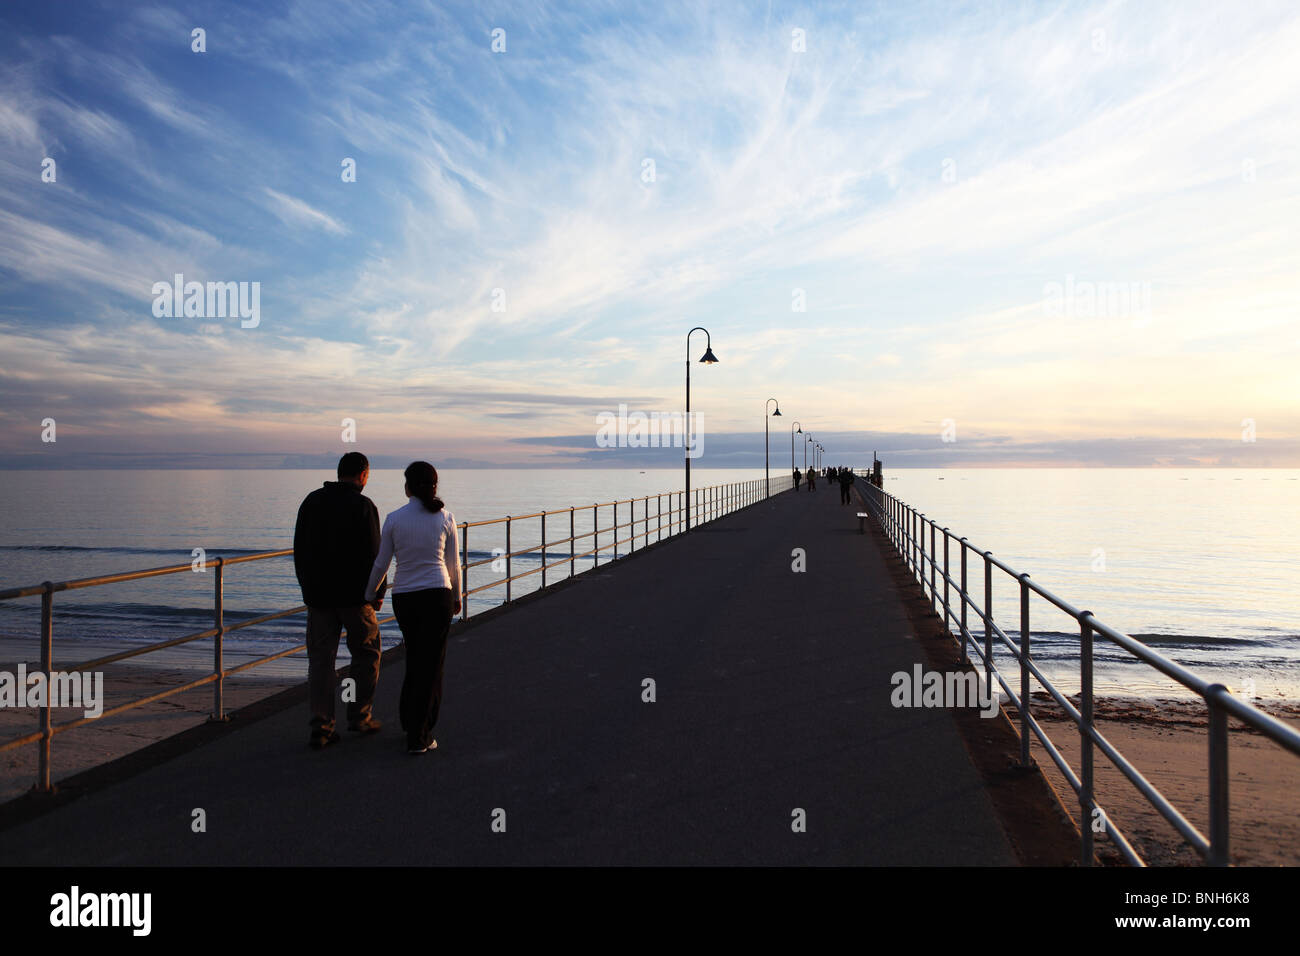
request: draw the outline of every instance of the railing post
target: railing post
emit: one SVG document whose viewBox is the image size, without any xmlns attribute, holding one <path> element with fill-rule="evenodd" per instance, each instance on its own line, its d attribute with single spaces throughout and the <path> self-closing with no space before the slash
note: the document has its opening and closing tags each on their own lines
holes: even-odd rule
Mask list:
<svg viewBox="0 0 1300 956">
<path fill-rule="evenodd" d="M 512 525 L 511 516 L 506 515 L 506 555 L 506 592 L 505 603 L 510 603 L 512 596 L 512 538 L 511 531 Z"/>
<path fill-rule="evenodd" d="M 216 631 L 214 639 L 214 672 L 215 676 L 213 710 L 209 720 L 219 722 L 225 721 L 224 706 L 224 662 L 223 658 L 224 646 L 224 557 L 218 557 L 215 562 L 214 599 L 214 627 Z"/>
<path fill-rule="evenodd" d="M 544 510 L 541 515 L 541 588 L 545 590 L 546 584 L 547 558 L 546 523 L 546 513 Z"/>
<path fill-rule="evenodd" d="M 597 567 L 599 562 L 598 509 L 598 505 L 594 502 L 592 511 L 593 513 L 593 567 Z"/>
<path fill-rule="evenodd" d="M 1079 792 L 1081 844 L 1081 866 L 1092 866 L 1094 862 L 1094 842 L 1092 826 L 1092 818 L 1094 791 L 1094 742 L 1091 733 L 1094 721 L 1093 670 L 1093 631 L 1089 619 L 1092 615 L 1090 611 L 1083 611 L 1079 617 L 1080 629 L 1081 667 L 1080 690 L 1080 766 L 1081 788 Z"/>
<path fill-rule="evenodd" d="M 467 522 L 461 539 L 462 549 L 462 559 L 461 563 L 462 577 L 462 621 L 467 620 L 468 612 L 468 540 L 469 526 Z"/>
<path fill-rule="evenodd" d="M 43 585 L 41 604 L 41 666 L 46 682 L 45 702 L 38 715 L 38 723 L 42 735 L 38 753 L 38 777 L 35 789 L 40 792 L 49 793 L 51 789 L 52 704 L 50 689 L 53 663 L 52 634 L 52 608 L 54 583 L 46 580 Z"/>
<path fill-rule="evenodd" d="M 657 493 L 657 533 L 656 541 L 657 543 L 662 540 L 662 493 Z"/>
<path fill-rule="evenodd" d="M 938 598 L 936 586 L 937 553 L 936 544 L 936 523 L 932 519 L 929 523 L 930 537 L 930 591 L 932 607 L 937 613 L 937 606 Z"/>
<path fill-rule="evenodd" d="M 944 576 L 943 602 L 944 606 L 944 623 L 945 631 L 950 631 L 949 575 L 949 530 L 946 526 L 943 530 L 944 540 L 943 552 L 944 562 L 943 570 Z"/>
<path fill-rule="evenodd" d="M 910 532 L 911 520 L 910 509 L 908 505 L 900 503 L 901 529 L 900 527 L 902 542 L 904 563 L 910 572 L 913 563 L 912 556 L 912 542 Z"/>
<path fill-rule="evenodd" d="M 1020 666 L 1021 755 L 1020 760 L 1022 768 L 1029 766 L 1030 734 L 1029 720 L 1030 708 L 1029 685 L 1030 675 L 1028 662 L 1030 654 L 1029 611 L 1029 600 L 1028 573 L 1023 573 L 1019 575 L 1020 587 L 1020 629 L 1021 633 Z"/>
<path fill-rule="evenodd" d="M 914 575 L 921 587 L 924 594 L 924 536 L 923 529 L 924 514 L 914 511 L 914 547 L 915 551 L 914 560 Z"/>
<path fill-rule="evenodd" d="M 570 534 L 569 538 L 570 550 L 570 577 L 573 577 L 575 573 L 575 544 L 576 540 L 575 529 L 575 511 L 574 506 L 570 506 Z"/>
<path fill-rule="evenodd" d="M 925 527 L 927 520 L 924 514 L 920 512 L 917 528 L 917 532 L 919 540 L 919 563 L 918 567 L 919 579 L 918 583 L 921 585 L 922 593 L 925 594 L 926 549 L 925 551 Z"/>
<path fill-rule="evenodd" d="M 983 555 L 985 560 L 984 573 L 985 608 L 984 613 L 984 660 L 986 675 L 986 699 L 992 699 L 992 672 L 993 668 L 992 647 L 992 630 L 993 620 L 992 597 L 992 574 L 991 551 L 984 551 Z"/>
<path fill-rule="evenodd" d="M 1228 757 L 1228 733 L 1227 714 L 1219 701 L 1219 695 L 1229 693 L 1223 684 L 1215 684 L 1206 689 L 1206 702 L 1209 712 L 1209 791 L 1210 845 L 1207 863 L 1212 866 L 1225 867 L 1229 865 L 1229 837 L 1230 831 Z"/>
<path fill-rule="evenodd" d="M 907 563 L 914 579 L 916 572 L 915 539 L 914 531 L 915 519 L 915 514 L 913 510 L 910 506 L 905 506 L 906 512 L 907 558 Z"/>
<path fill-rule="evenodd" d="M 613 515 L 613 561 L 618 558 L 617 546 L 619 541 L 618 536 L 619 530 L 617 510 L 618 501 L 616 500 L 612 503 Z"/>
<path fill-rule="evenodd" d="M 964 666 L 969 663 L 967 640 L 968 640 L 967 615 L 968 594 L 967 573 L 967 539 L 963 537 L 958 540 L 961 549 L 960 568 L 961 581 L 960 588 L 960 623 L 962 656 L 961 661 Z"/>
</svg>

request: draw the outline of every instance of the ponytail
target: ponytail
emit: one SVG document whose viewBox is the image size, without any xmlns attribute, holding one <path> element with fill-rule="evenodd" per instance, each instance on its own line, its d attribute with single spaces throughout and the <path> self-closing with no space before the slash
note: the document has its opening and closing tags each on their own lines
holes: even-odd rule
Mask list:
<svg viewBox="0 0 1300 956">
<path fill-rule="evenodd" d="M 406 469 L 404 475 L 412 496 L 418 498 L 422 503 L 427 511 L 436 513 L 444 507 L 443 501 L 436 497 L 438 478 L 436 470 L 430 463 L 418 461 L 410 464 Z"/>
</svg>

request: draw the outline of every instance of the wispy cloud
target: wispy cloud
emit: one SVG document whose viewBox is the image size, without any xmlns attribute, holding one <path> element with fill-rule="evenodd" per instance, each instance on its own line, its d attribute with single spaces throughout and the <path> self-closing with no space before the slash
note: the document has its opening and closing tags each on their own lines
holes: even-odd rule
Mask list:
<svg viewBox="0 0 1300 956">
<path fill-rule="evenodd" d="M 303 201 L 265 186 L 264 193 L 272 199 L 271 211 L 287 225 L 318 229 L 334 235 L 346 235 L 347 229 L 330 215 L 314 208 Z"/>
<path fill-rule="evenodd" d="M 1300 126 L 1300 16 L 1288 4 L 1253 4 L 1225 18 L 1213 3 L 921 5 L 888 11 L 832 2 L 788 13 L 704 2 L 640 13 L 612 3 L 495 9 L 466 4 L 412 6 L 378 1 L 359 5 L 234 3 L 202 18 L 155 5 L 117 19 L 105 37 L 75 26 L 51 38 L 8 9 L 0 50 L 14 66 L 0 96 L 0 275 L 9 293 L 0 328 L 16 349 L 30 330 L 5 324 L 4 315 L 40 315 L 46 339 L 80 341 L 97 328 L 97 358 L 31 346 L 25 353 L 51 387 L 12 391 L 14 426 L 61 394 L 94 401 L 90 380 L 153 394 L 131 364 L 165 353 L 169 368 L 211 370 L 213 395 L 111 406 L 122 423 L 292 443 L 351 403 L 389 436 L 420 426 L 410 394 L 426 395 L 458 434 L 569 434 L 621 394 L 677 403 L 685 330 L 705 324 L 723 361 L 692 383 L 717 428 L 749 428 L 767 395 L 822 428 L 912 430 L 939 415 L 1025 440 L 1218 434 L 1248 416 L 1293 435 L 1300 425 L 1291 392 L 1300 255 L 1289 226 L 1300 217 L 1300 174 L 1293 131 Z M 264 323 L 253 336 L 217 323 L 152 319 L 148 284 L 174 274 L 262 282 Z M 1139 284 L 1149 291 L 1149 313 L 1063 318 L 1044 309 L 1045 288 L 1064 282 Z M 192 25 L 207 28 L 209 53 L 189 52 Z M 47 151 L 60 165 L 57 184 L 38 178 Z M 490 50 L 492 28 L 507 30 L 507 52 Z M 356 183 L 340 179 L 343 158 L 356 159 Z M 184 374 L 152 378 L 183 390 Z"/>
</svg>

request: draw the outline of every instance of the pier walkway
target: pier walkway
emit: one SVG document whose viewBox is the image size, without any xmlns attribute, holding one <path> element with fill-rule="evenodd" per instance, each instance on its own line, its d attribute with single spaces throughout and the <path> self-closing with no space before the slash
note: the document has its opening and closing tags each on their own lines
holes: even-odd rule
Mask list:
<svg viewBox="0 0 1300 956">
<path fill-rule="evenodd" d="M 1018 862 L 948 710 L 892 708 L 890 675 L 926 661 L 876 540 L 858 533 L 857 507 L 840 505 L 838 489 L 787 492 L 588 573 L 544 596 L 452 632 L 436 752 L 406 755 L 396 717 L 402 663 L 385 667 L 375 711 L 385 730 L 365 739 L 345 731 L 341 745 L 310 751 L 306 704 L 232 727 L 212 742 L 9 829 L 0 836 L 0 863 L 65 865 L 712 864 L 998 865 Z M 806 550 L 806 572 L 791 570 L 796 547 Z M 196 808 L 206 814 L 206 833 L 191 830 Z M 642 701 L 646 678 L 654 680 L 655 702 Z M 797 809 L 806 814 L 806 833 L 792 827 Z"/>
</svg>

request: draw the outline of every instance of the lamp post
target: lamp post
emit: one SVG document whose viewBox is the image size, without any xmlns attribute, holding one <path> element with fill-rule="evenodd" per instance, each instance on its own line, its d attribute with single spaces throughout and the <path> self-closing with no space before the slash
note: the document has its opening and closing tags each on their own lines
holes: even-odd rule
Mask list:
<svg viewBox="0 0 1300 956">
<path fill-rule="evenodd" d="M 775 402 L 777 406 L 771 417 L 780 417 L 779 404 L 775 398 L 769 398 L 765 404 L 765 497 L 770 497 L 770 455 L 769 424 L 767 412 L 768 405 Z"/>
<path fill-rule="evenodd" d="M 706 331 L 706 351 L 699 361 L 705 364 L 714 364 L 718 362 L 711 349 L 711 337 L 707 329 L 696 327 L 688 331 L 686 347 L 686 421 L 685 426 L 686 438 L 685 461 L 685 494 L 683 502 L 684 518 L 684 531 L 690 532 L 690 486 L 692 422 L 690 412 L 690 337 L 694 331 Z"/>
<path fill-rule="evenodd" d="M 804 469 L 807 473 L 808 465 L 807 457 L 808 453 L 808 445 L 813 442 L 813 438 L 809 432 L 806 436 L 804 447 Z"/>
<path fill-rule="evenodd" d="M 792 455 L 791 470 L 792 475 L 796 467 L 794 448 L 794 434 L 797 432 L 802 433 L 801 424 L 797 421 L 792 423 L 791 440 L 791 453 Z"/>
</svg>

